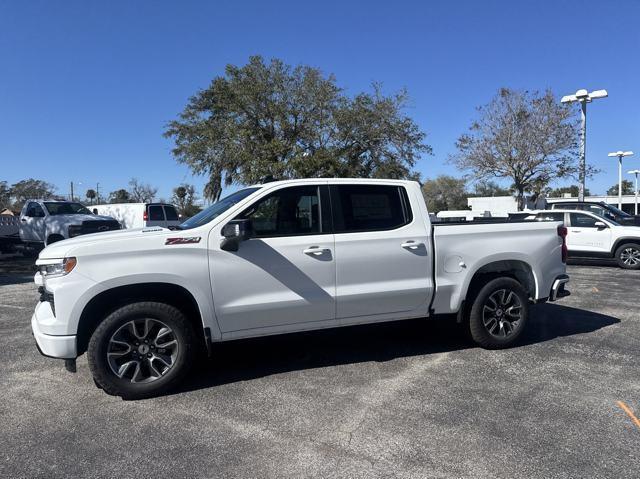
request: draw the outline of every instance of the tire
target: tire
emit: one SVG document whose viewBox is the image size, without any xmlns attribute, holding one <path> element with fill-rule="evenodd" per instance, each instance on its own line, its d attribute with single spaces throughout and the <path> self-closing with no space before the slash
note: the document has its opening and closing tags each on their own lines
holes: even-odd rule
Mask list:
<svg viewBox="0 0 640 479">
<path fill-rule="evenodd" d="M 172 389 L 185 377 L 193 362 L 195 349 L 195 335 L 191 324 L 181 311 L 174 307 L 163 303 L 153 302 L 137 302 L 123 306 L 107 316 L 98 326 L 91 336 L 87 351 L 89 366 L 96 384 L 109 394 L 119 396 L 125 399 L 140 399 L 160 395 Z"/>
<path fill-rule="evenodd" d="M 624 269 L 629 269 L 636 270 L 640 269 L 640 245 L 635 243 L 624 243 L 616 249 L 615 256 L 616 261 L 619 266 Z"/>
<path fill-rule="evenodd" d="M 517 341 L 525 327 L 528 317 L 528 296 L 521 284 L 517 281 L 509 277 L 502 277 L 491 280 L 479 290 L 473 301 L 469 316 L 469 330 L 471 337 L 476 344 L 487 349 L 502 349 L 510 346 Z"/>
</svg>

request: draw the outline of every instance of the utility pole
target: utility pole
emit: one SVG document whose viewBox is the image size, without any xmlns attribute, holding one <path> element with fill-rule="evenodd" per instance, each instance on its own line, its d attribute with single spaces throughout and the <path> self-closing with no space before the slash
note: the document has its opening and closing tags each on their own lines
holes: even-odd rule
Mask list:
<svg viewBox="0 0 640 479">
<path fill-rule="evenodd" d="M 96 201 L 98 205 L 100 202 L 99 184 L 99 183 L 100 182 L 96 183 Z"/>
<path fill-rule="evenodd" d="M 634 170 L 628 171 L 628 174 L 634 174 L 635 176 L 635 215 L 638 215 L 638 175 L 640 174 L 640 170 L 635 169 L 637 170 Z"/>
<path fill-rule="evenodd" d="M 70 183 L 70 201 L 74 201 L 74 185 L 72 180 Z"/>
<path fill-rule="evenodd" d="M 622 161 L 624 157 L 633 155 L 632 151 L 619 151 L 613 152 L 608 154 L 609 157 L 618 157 L 619 162 L 618 175 L 618 209 L 622 209 Z"/>
<path fill-rule="evenodd" d="M 563 96 L 560 103 L 565 103 L 580 102 L 581 106 L 581 123 L 580 146 L 579 182 L 579 188 L 578 201 L 584 201 L 584 196 L 586 176 L 586 104 L 589 103 L 595 99 L 607 97 L 608 95 L 607 90 L 599 90 L 588 93 L 586 89 L 580 89 L 575 94 Z"/>
</svg>

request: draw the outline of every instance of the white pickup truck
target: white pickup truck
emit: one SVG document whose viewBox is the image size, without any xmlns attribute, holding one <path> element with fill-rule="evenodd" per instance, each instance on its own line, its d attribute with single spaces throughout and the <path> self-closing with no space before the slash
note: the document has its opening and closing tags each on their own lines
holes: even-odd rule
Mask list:
<svg viewBox="0 0 640 479">
<path fill-rule="evenodd" d="M 46 246 L 58 241 L 80 235 L 120 229 L 120 224 L 114 219 L 108 216 L 101 216 L 95 215 L 83 205 L 78 202 L 46 200 L 27 200 L 21 212 L 19 232 L 22 243 Z"/>
<path fill-rule="evenodd" d="M 211 206 L 172 231 L 160 227 L 89 235 L 55 243 L 41 252 L 35 281 L 42 295 L 32 318 L 32 328 L 40 352 L 47 356 L 66 359 L 67 370 L 75 371 L 75 358 L 86 352 L 95 382 L 108 393 L 128 398 L 146 397 L 164 392 L 185 376 L 198 350 L 212 352 L 212 343 L 243 338 L 375 322 L 446 315 L 468 325 L 471 337 L 484 348 L 505 348 L 518 339 L 527 321 L 529 303 L 556 299 L 566 294 L 564 226 L 548 222 L 431 225 L 418 182 L 385 180 L 310 179 L 273 182 L 242 189 Z"/>
</svg>

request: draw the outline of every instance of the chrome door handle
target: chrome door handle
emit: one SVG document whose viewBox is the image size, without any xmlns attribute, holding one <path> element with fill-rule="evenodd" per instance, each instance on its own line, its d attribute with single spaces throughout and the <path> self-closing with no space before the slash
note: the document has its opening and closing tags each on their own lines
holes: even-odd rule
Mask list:
<svg viewBox="0 0 640 479">
<path fill-rule="evenodd" d="M 304 254 L 317 256 L 330 252 L 330 248 L 321 248 L 318 246 L 311 246 L 308 248 L 303 250 Z"/>
<path fill-rule="evenodd" d="M 407 249 L 415 250 L 424 245 L 423 243 L 419 243 L 411 240 L 401 244 L 401 247 Z"/>
<path fill-rule="evenodd" d="M 569 230 L 573 233 L 579 233 L 582 231 L 576 230 Z"/>
</svg>

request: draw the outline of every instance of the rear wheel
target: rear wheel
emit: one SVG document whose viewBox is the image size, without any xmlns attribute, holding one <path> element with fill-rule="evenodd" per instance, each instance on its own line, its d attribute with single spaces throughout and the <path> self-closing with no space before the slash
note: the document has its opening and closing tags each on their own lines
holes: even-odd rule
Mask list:
<svg viewBox="0 0 640 479">
<path fill-rule="evenodd" d="M 479 345 L 488 349 L 499 349 L 511 346 L 518 338 L 524 329 L 528 316 L 528 296 L 519 282 L 509 277 L 493 279 L 480 289 L 473 302 L 469 317 L 469 328 L 472 339 Z"/>
<path fill-rule="evenodd" d="M 633 269 L 635 270 L 640 269 L 640 245 L 632 243 L 624 244 L 617 248 L 615 255 L 616 260 L 618 265 L 622 268 L 627 269 Z"/>
<path fill-rule="evenodd" d="M 87 350 L 89 365 L 95 381 L 105 392 L 128 399 L 138 399 L 162 394 L 174 387 L 184 378 L 193 360 L 194 352 L 194 333 L 191 324 L 179 310 L 170 305 L 154 302 L 139 302 L 124 306 L 110 314 L 97 328 L 91 337 Z"/>
</svg>

